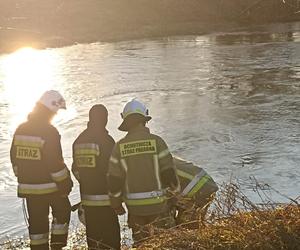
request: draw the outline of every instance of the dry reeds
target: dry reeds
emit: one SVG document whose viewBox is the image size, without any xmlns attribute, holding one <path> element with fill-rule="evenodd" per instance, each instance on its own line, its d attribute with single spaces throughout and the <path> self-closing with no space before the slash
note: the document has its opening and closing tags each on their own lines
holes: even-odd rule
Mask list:
<svg viewBox="0 0 300 250">
<path fill-rule="evenodd" d="M 271 201 L 261 185 L 257 182 L 253 188 L 263 202 L 259 203 L 254 203 L 244 195 L 238 183 L 230 183 L 221 187 L 216 198 L 204 220 L 191 221 L 168 230 L 161 231 L 156 235 L 150 238 L 140 245 L 138 249 L 205 249 L 232 250 L 245 249 L 249 250 L 288 249 L 300 249 L 300 207 L 297 200 L 293 200 L 288 204 L 279 204 Z"/>
<path fill-rule="evenodd" d="M 284 196 L 290 202 L 282 204 L 274 202 L 269 196 L 270 192 L 275 193 L 279 192 L 266 185 L 262 185 L 254 179 L 254 183 L 251 187 L 256 195 L 251 196 L 256 202 L 251 201 L 243 192 L 241 187 L 246 185 L 232 182 L 221 186 L 204 219 L 203 216 L 203 211 L 192 206 L 189 200 L 182 200 L 180 203 L 181 206 L 187 205 L 188 220 L 181 224 L 170 229 L 165 229 L 153 228 L 153 235 L 139 244 L 138 249 L 166 249 L 231 250 L 238 250 L 242 249 L 251 250 L 257 250 L 286 249 L 295 250 L 300 249 L 300 196 L 294 199 Z M 69 243 L 67 249 L 72 249 L 81 250 L 86 249 L 85 230 L 78 229 L 69 236 Z M 17 240 L 11 239 L 4 243 L 0 244 L 0 249 L 20 249 L 28 247 L 28 240 L 21 239 Z M 123 245 L 122 249 L 130 249 L 129 230 L 124 228 Z"/>
</svg>

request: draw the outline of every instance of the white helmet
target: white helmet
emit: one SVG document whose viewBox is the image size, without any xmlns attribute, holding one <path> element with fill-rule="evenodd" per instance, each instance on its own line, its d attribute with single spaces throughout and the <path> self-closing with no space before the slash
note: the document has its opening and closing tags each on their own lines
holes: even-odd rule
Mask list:
<svg viewBox="0 0 300 250">
<path fill-rule="evenodd" d="M 151 116 L 148 116 L 149 111 L 148 110 L 144 104 L 134 99 L 133 100 L 127 103 L 124 108 L 122 113 L 121 114 L 121 118 L 122 116 L 123 120 L 127 117 L 132 114 L 140 114 L 144 116 L 145 118 L 149 118 Z"/>
<path fill-rule="evenodd" d="M 139 101 L 135 99 L 133 99 L 133 100 L 127 103 L 124 108 L 122 114 L 121 112 L 121 116 L 123 120 L 122 124 L 119 127 L 120 130 L 125 131 L 127 130 L 127 126 L 126 122 L 128 117 L 133 114 L 138 114 L 144 117 L 146 121 L 148 121 L 152 119 L 150 115 L 149 117 L 149 112 L 145 105 Z"/>
<path fill-rule="evenodd" d="M 40 103 L 47 107 L 50 110 L 55 113 L 60 109 L 66 109 L 66 105 L 65 100 L 61 94 L 57 91 L 53 90 L 49 90 L 44 93 L 39 100 L 38 103 Z"/>
</svg>

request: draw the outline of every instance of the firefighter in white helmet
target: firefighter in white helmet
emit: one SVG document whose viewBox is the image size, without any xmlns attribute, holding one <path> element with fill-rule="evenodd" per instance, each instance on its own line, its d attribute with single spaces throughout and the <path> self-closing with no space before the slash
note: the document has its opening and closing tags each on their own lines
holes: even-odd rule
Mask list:
<svg viewBox="0 0 300 250">
<path fill-rule="evenodd" d="M 29 233 L 31 249 L 49 249 L 49 208 L 51 207 L 53 217 L 51 229 L 51 249 L 60 249 L 66 245 L 67 239 L 71 208 L 68 197 L 73 185 L 68 168 L 66 166 L 63 159 L 59 133 L 55 127 L 51 125 L 51 121 L 58 110 L 66 108 L 65 100 L 59 92 L 51 90 L 45 92 L 37 102 L 32 112 L 28 115 L 28 119 L 17 128 L 14 135 L 11 147 L 11 160 L 13 169 L 18 181 L 18 197 L 25 198 L 29 217 Z"/>
<path fill-rule="evenodd" d="M 128 223 L 133 232 L 133 238 L 136 244 L 141 240 L 150 235 L 150 229 L 147 225 L 151 224 L 155 226 L 165 228 L 175 225 L 175 222 L 169 211 L 168 198 L 166 195 L 166 190 L 175 192 L 180 190 L 178 178 L 172 156 L 164 140 L 160 137 L 151 133 L 149 129 L 145 125 L 151 118 L 145 105 L 135 99 L 126 104 L 122 113 L 123 121 L 119 128 L 119 130 L 128 132 L 126 136 L 116 143 L 111 156 L 108 174 L 108 185 L 111 204 L 117 214 L 121 214 L 126 213 L 121 203 L 124 201 L 128 210 Z"/>
</svg>

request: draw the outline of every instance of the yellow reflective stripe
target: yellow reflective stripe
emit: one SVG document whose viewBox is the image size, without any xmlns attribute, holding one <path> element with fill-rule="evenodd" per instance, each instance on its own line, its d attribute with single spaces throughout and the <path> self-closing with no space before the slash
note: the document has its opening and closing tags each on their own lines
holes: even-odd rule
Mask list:
<svg viewBox="0 0 300 250">
<path fill-rule="evenodd" d="M 100 152 L 99 145 L 94 143 L 79 143 L 81 144 L 76 144 L 74 147 L 75 152 L 82 150 L 94 150 L 92 151 L 97 153 L 97 156 Z"/>
<path fill-rule="evenodd" d="M 52 179 L 57 182 L 59 182 L 65 179 L 69 176 L 69 173 L 67 169 L 65 168 L 55 173 L 51 173 Z"/>
<path fill-rule="evenodd" d="M 202 168 L 199 173 L 196 175 L 195 176 L 188 184 L 184 189 L 182 192 L 182 193 L 184 196 L 188 194 L 197 184 L 206 174 L 207 176 L 207 174 Z"/>
<path fill-rule="evenodd" d="M 68 234 L 68 229 L 67 231 L 63 230 L 52 230 L 51 233 L 53 235 L 64 235 Z"/>
<path fill-rule="evenodd" d="M 140 199 L 155 198 L 164 196 L 164 191 L 162 190 L 153 190 L 155 191 L 145 192 L 131 193 L 127 193 L 126 196 L 126 198 L 131 200 L 132 199 Z"/>
<path fill-rule="evenodd" d="M 49 189 L 39 190 L 26 189 L 18 188 L 18 193 L 23 194 L 47 194 L 52 193 L 58 191 L 58 189 L 56 188 Z"/>
<path fill-rule="evenodd" d="M 187 197 L 191 198 L 192 197 L 212 178 L 208 175 L 206 175 L 202 177 L 198 183 L 194 186 L 190 192 L 188 192 Z"/>
<path fill-rule="evenodd" d="M 89 206 L 110 206 L 110 200 L 82 200 L 81 203 L 82 205 Z"/>
<path fill-rule="evenodd" d="M 154 154 L 157 152 L 156 141 L 156 140 L 152 139 L 154 140 L 143 140 L 130 142 L 126 143 L 122 143 L 119 145 L 121 157 L 125 157 L 142 154 Z"/>
<path fill-rule="evenodd" d="M 110 162 L 112 162 L 114 164 L 118 164 L 119 163 L 118 159 L 111 156 L 110 158 Z"/>
<path fill-rule="evenodd" d="M 33 245 L 43 245 L 48 243 L 48 239 L 41 239 L 39 240 L 30 240 L 30 244 Z"/>
<path fill-rule="evenodd" d="M 56 235 L 64 235 L 68 233 L 68 229 L 69 225 L 66 223 L 64 224 L 52 224 L 51 230 L 51 234 Z"/>
<path fill-rule="evenodd" d="M 181 177 L 191 180 L 195 179 L 194 178 L 194 176 L 188 173 L 178 169 L 176 169 L 177 174 Z"/>
<path fill-rule="evenodd" d="M 166 201 L 166 197 L 165 196 L 161 196 L 161 197 L 150 198 L 146 199 L 126 199 L 125 202 L 128 206 L 136 206 L 153 205 L 162 203 Z"/>
<path fill-rule="evenodd" d="M 78 143 L 76 144 L 75 144 L 74 148 L 77 149 L 83 148 L 92 149 L 99 149 L 99 145 L 95 143 Z"/>
<path fill-rule="evenodd" d="M 41 148 L 43 147 L 43 143 L 39 142 L 33 142 L 27 141 L 15 140 L 14 142 L 14 146 L 21 146 L 34 147 Z"/>
<path fill-rule="evenodd" d="M 81 197 L 82 199 L 87 200 L 101 201 L 105 200 L 109 200 L 109 196 L 107 194 L 91 195 L 86 194 L 82 194 Z"/>
<path fill-rule="evenodd" d="M 154 167 L 155 175 L 157 183 L 157 189 L 159 189 L 160 190 L 162 186 L 160 178 L 159 168 L 159 164 L 158 155 L 153 155 L 153 159 Z"/>
<path fill-rule="evenodd" d="M 30 239 L 30 244 L 33 245 L 40 245 L 47 244 L 48 242 L 49 235 L 48 233 L 46 234 L 31 234 L 29 235 Z"/>
<path fill-rule="evenodd" d="M 17 146 L 24 146 L 35 147 L 42 148 L 45 142 L 41 137 L 31 136 L 19 135 L 15 135 L 14 140 L 14 145 Z"/>
<path fill-rule="evenodd" d="M 122 191 L 114 193 L 111 193 L 110 191 L 109 196 L 114 198 L 118 198 L 122 195 Z"/>
<path fill-rule="evenodd" d="M 99 150 L 95 149 L 76 149 L 75 152 L 76 157 L 78 155 L 97 155 L 97 157 L 100 153 Z"/>
<path fill-rule="evenodd" d="M 166 149 L 162 151 L 158 154 L 158 158 L 161 159 L 165 157 L 170 154 L 169 149 Z"/>
<path fill-rule="evenodd" d="M 58 191 L 58 189 L 55 183 L 48 183 L 44 184 L 19 184 L 18 187 L 18 193 L 23 194 L 45 194 L 52 193 Z"/>
<path fill-rule="evenodd" d="M 105 194 L 103 195 L 88 195 L 82 194 L 81 200 L 82 198 L 81 204 L 87 206 L 109 206 L 110 204 L 109 196 Z"/>
</svg>

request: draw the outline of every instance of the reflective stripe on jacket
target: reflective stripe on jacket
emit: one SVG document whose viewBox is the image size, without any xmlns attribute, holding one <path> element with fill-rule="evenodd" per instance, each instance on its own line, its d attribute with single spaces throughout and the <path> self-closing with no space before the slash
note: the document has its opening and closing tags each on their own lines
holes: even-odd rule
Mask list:
<svg viewBox="0 0 300 250">
<path fill-rule="evenodd" d="M 139 128 L 129 132 L 125 137 L 118 142 L 114 148 L 110 161 L 108 178 L 115 178 L 120 180 L 120 183 L 124 183 L 123 188 L 114 193 L 119 193 L 123 192 L 123 199 L 128 207 L 129 213 L 137 215 L 146 215 L 157 214 L 165 212 L 167 208 L 167 200 L 163 190 L 169 187 L 162 180 L 160 176 L 162 172 L 171 169 L 175 170 L 172 157 L 165 142 L 158 136 L 150 133 L 149 129 L 145 127 L 143 128 Z M 114 206 L 120 205 L 122 201 L 122 196 L 115 198 L 112 192 L 112 197 Z M 116 190 L 111 185 L 110 190 Z M 177 183 L 176 178 L 173 183 Z M 119 202 L 115 201 L 119 198 Z"/>
<path fill-rule="evenodd" d="M 151 205 L 160 204 L 165 202 L 167 198 L 166 197 L 162 191 L 152 191 L 152 192 L 132 193 L 127 193 L 125 196 L 125 201 L 128 206 L 138 206 Z"/>
<path fill-rule="evenodd" d="M 84 195 L 84 193 L 81 197 L 81 204 L 85 206 L 110 206 L 110 202 L 109 197 L 108 195 Z"/>
<path fill-rule="evenodd" d="M 46 234 L 31 234 L 29 235 L 30 241 L 30 245 L 35 246 L 43 245 L 47 245 L 48 243 L 49 237 L 49 233 L 44 233 Z"/>
<path fill-rule="evenodd" d="M 177 174 L 178 174 L 181 186 L 181 190 L 184 197 L 193 198 L 195 199 L 196 203 L 202 203 L 218 190 L 218 188 L 212 177 L 207 174 L 206 171 L 190 162 L 188 162 L 174 156 L 174 163 L 176 164 Z"/>
<path fill-rule="evenodd" d="M 51 234 L 54 235 L 67 235 L 68 233 L 69 224 L 67 223 L 60 224 L 56 222 L 52 222 L 51 229 Z"/>
<path fill-rule="evenodd" d="M 56 183 L 52 183 L 36 184 L 25 184 L 19 183 L 18 186 L 18 193 L 23 195 L 38 194 L 49 194 L 58 191 L 58 189 Z"/>
</svg>

